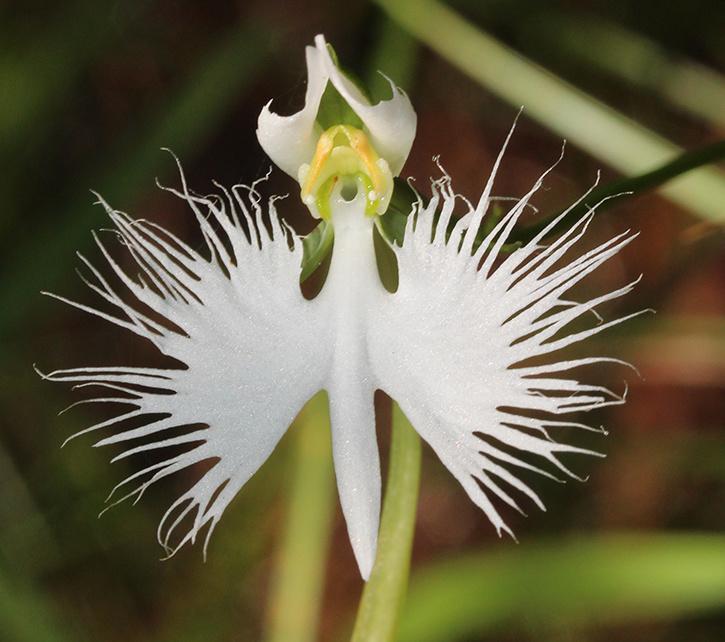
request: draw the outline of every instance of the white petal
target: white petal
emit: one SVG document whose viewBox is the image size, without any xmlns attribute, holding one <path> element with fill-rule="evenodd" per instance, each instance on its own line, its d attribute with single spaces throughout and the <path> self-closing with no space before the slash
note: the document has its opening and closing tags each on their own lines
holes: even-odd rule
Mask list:
<svg viewBox="0 0 725 642">
<path fill-rule="evenodd" d="M 271 453 L 279 439 L 305 402 L 324 385 L 329 353 L 325 319 L 320 307 L 302 297 L 298 282 L 302 252 L 301 241 L 282 228 L 272 206 L 265 222 L 256 192 L 240 187 L 220 198 L 198 198 L 188 192 L 182 176 L 183 191 L 175 192 L 189 204 L 206 241 L 206 254 L 199 253 L 152 223 L 133 220 L 103 203 L 121 238 L 142 273 L 137 279 L 125 273 L 104 247 L 105 257 L 121 283 L 117 292 L 95 268 L 91 269 L 96 281 L 87 283 L 118 311 L 118 317 L 79 305 L 151 340 L 161 352 L 185 364 L 185 368 L 155 369 L 129 368 L 82 368 L 52 372 L 46 378 L 128 392 L 123 408 L 136 408 L 81 432 L 108 430 L 113 431 L 96 445 L 122 444 L 128 448 L 116 458 L 159 449 L 170 456 L 125 480 L 141 483 L 126 496 L 139 497 L 150 484 L 177 471 L 206 460 L 212 466 L 193 487 L 173 504 L 159 526 L 159 540 L 170 554 L 195 537 L 206 523 L 213 529 L 230 500 Z M 122 422 L 133 417 L 144 417 L 146 423 L 130 427 Z M 132 306 L 123 299 L 137 299 Z"/>
<path fill-rule="evenodd" d="M 347 79 L 332 61 L 323 36 L 319 34 L 315 39 L 316 46 L 331 82 L 363 122 L 377 153 L 387 161 L 393 176 L 399 175 L 412 147 L 416 131 L 417 117 L 408 97 L 389 80 L 393 96 L 372 106 L 352 82 Z"/>
<path fill-rule="evenodd" d="M 377 384 L 372 375 L 368 356 L 367 337 L 380 298 L 385 295 L 377 271 L 372 233 L 372 220 L 365 215 L 365 192 L 361 183 L 356 200 L 349 203 L 340 197 L 340 188 L 332 195 L 331 208 L 335 233 L 334 249 L 327 281 L 319 297 L 320 304 L 329 311 L 334 329 L 333 361 L 326 387 L 329 394 L 334 462 L 340 499 L 354 553 L 364 579 L 368 579 L 375 557 L 380 508 L 380 467 L 376 437 L 373 398 Z"/>
<path fill-rule="evenodd" d="M 258 119 L 257 136 L 261 146 L 274 163 L 297 181 L 299 168 L 312 159 L 321 130 L 316 120 L 322 95 L 329 80 L 361 119 L 377 153 L 386 160 L 394 176 L 399 174 L 408 156 L 415 136 L 417 117 L 407 96 L 391 82 L 392 98 L 372 105 L 340 71 L 332 60 L 323 37 L 319 34 L 315 40 L 316 47 L 306 47 L 306 58 L 308 81 L 304 108 L 292 116 L 280 116 L 270 110 L 271 100 L 262 110 Z"/>
<path fill-rule="evenodd" d="M 562 453 L 597 454 L 552 440 L 547 431 L 561 426 L 584 425 L 558 421 L 557 415 L 624 402 L 622 398 L 603 388 L 556 377 L 561 371 L 608 359 L 597 357 L 566 362 L 556 361 L 549 366 L 525 367 L 528 357 L 552 352 L 625 320 L 628 316 L 559 338 L 571 322 L 589 312 L 596 304 L 621 296 L 630 290 L 632 284 L 579 305 L 562 298 L 571 287 L 618 252 L 633 236 L 603 244 L 560 268 L 560 249 L 571 246 L 584 232 L 586 221 L 544 249 L 539 237 L 495 265 L 496 256 L 541 180 L 504 216 L 472 255 L 472 247 L 489 203 L 491 180 L 476 208 L 468 204 L 450 237 L 445 235 L 457 204 L 468 202 L 455 196 L 447 178 L 435 183 L 432 201 L 409 217 L 402 247 L 396 247 L 400 287 L 382 302 L 369 335 L 369 350 L 376 381 L 400 406 L 415 427 L 499 531 L 511 532 L 491 500 L 492 495 L 518 508 L 508 489 L 517 489 L 543 508 L 537 494 L 515 477 L 517 467 L 552 475 L 540 464 L 548 464 L 573 476 L 559 458 Z"/>
<path fill-rule="evenodd" d="M 328 81 L 328 74 L 319 51 L 313 47 L 306 47 L 306 60 L 308 81 L 304 108 L 291 116 L 280 116 L 270 110 L 271 100 L 262 110 L 258 119 L 257 137 L 261 146 L 274 163 L 297 181 L 299 166 L 309 162 L 314 153 L 317 140 L 321 132 L 320 127 L 315 123 L 321 99 Z"/>
</svg>

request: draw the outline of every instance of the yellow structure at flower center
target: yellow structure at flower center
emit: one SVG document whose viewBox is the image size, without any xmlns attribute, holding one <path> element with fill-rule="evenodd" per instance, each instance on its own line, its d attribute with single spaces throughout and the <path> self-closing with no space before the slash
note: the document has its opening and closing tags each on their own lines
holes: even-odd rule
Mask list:
<svg viewBox="0 0 725 642">
<path fill-rule="evenodd" d="M 330 219 L 330 200 L 333 190 L 340 181 L 348 181 L 355 190 L 364 188 L 366 199 L 366 215 L 373 216 L 384 214 L 388 206 L 393 188 L 393 179 L 387 162 L 377 154 L 363 130 L 347 125 L 336 125 L 327 130 L 320 136 L 311 163 L 300 166 L 299 181 L 302 186 L 301 199 L 317 215 L 326 220 Z"/>
</svg>

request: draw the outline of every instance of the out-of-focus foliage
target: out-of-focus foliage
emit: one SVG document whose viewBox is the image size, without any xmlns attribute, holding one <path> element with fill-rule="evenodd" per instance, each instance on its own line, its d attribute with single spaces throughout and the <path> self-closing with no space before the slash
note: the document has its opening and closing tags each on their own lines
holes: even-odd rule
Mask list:
<svg viewBox="0 0 725 642">
<path fill-rule="evenodd" d="M 539 626 L 554 633 L 559 628 L 625 621 L 635 616 L 668 619 L 722 605 L 725 588 L 725 567 L 720 563 L 725 552 L 725 535 L 621 535 L 611 534 L 603 536 L 581 536 L 534 544 L 515 550 L 484 553 L 443 560 L 420 572 L 410 590 L 407 609 L 403 615 L 399 640 L 403 642 L 469 639 L 474 633 Z"/>
<path fill-rule="evenodd" d="M 427 176 L 440 174 L 430 158 L 438 153 L 457 190 L 474 199 L 521 102 L 526 106 L 495 191 L 502 197 L 519 196 L 558 154 L 563 134 L 570 146 L 527 222 L 533 227 L 587 190 L 601 168 L 603 187 L 670 163 L 681 149 L 712 164 L 666 184 L 662 197 L 650 192 L 613 201 L 592 226 L 595 238 L 632 227 L 643 232 L 626 254 L 598 277 L 602 286 L 614 286 L 643 271 L 639 295 L 621 305 L 657 308 L 657 314 L 609 333 L 599 348 L 637 364 L 642 379 L 617 368 L 596 375 L 611 386 L 629 378 L 629 403 L 599 417 L 612 433 L 606 441 L 592 435 L 591 445 L 608 453 L 585 485 L 546 486 L 548 512 L 512 519 L 521 544 L 500 540 L 425 448 L 409 598 L 400 629 L 403 640 L 606 640 L 718 640 L 725 625 L 724 554 L 725 499 L 723 238 L 722 165 L 725 4 L 712 0 L 668 3 L 626 0 L 541 4 L 530 0 L 345 2 L 312 0 L 299 9 L 281 0 L 197 3 L 179 0 L 50 3 L 38 0 L 0 7 L 0 577 L 0 641 L 61 642 L 92 640 L 216 641 L 260 639 L 334 640 L 347 637 L 362 589 L 333 496 L 322 414 L 311 405 L 275 454 L 235 500 L 213 538 L 206 565 L 195 548 L 161 564 L 153 533 L 171 492 L 187 487 L 193 471 L 148 494 L 136 507 L 120 506 L 96 520 L 107 491 L 138 463 L 106 464 L 112 454 L 75 443 L 60 451 L 63 438 L 104 415 L 103 407 L 80 406 L 56 417 L 74 398 L 40 381 L 30 366 L 156 363 L 149 347 L 39 296 L 41 288 L 83 297 L 73 271 L 76 249 L 93 255 L 90 231 L 107 225 L 89 190 L 96 189 L 116 207 L 162 223 L 193 243 L 198 242 L 187 214 L 154 188 L 154 177 L 172 183 L 174 166 L 163 146 L 180 155 L 196 191 L 212 191 L 211 180 L 251 183 L 270 167 L 253 135 L 260 107 L 273 96 L 280 112 L 292 113 L 304 96 L 302 51 L 316 33 L 324 32 L 344 63 L 380 97 L 387 84 L 370 70 L 380 68 L 409 92 L 419 114 L 419 133 L 404 175 L 417 176 L 416 188 L 425 193 Z M 312 229 L 292 180 L 274 172 L 263 191 L 293 195 L 278 207 L 301 233 Z M 380 396 L 380 441 L 389 443 L 389 406 Z"/>
</svg>

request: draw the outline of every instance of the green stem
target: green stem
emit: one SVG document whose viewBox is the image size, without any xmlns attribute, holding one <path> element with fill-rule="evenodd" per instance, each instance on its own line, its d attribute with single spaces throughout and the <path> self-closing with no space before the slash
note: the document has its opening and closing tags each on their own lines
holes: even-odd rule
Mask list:
<svg viewBox="0 0 725 642">
<path fill-rule="evenodd" d="M 650 189 L 655 188 L 680 175 L 704 165 L 725 160 L 725 141 L 720 141 L 704 147 L 683 153 L 671 162 L 665 164 L 650 172 L 635 177 L 619 179 L 593 189 L 586 199 L 570 210 L 567 216 L 551 229 L 548 235 L 553 236 L 563 231 L 576 219 L 586 214 L 591 207 L 601 202 L 598 212 L 620 200 L 612 197 L 629 193 L 636 195 Z M 558 212 L 553 215 L 542 219 L 533 224 L 514 233 L 511 238 L 516 241 L 525 242 L 533 238 L 562 212 Z"/>
<path fill-rule="evenodd" d="M 672 143 L 537 65 L 478 29 L 437 0 L 375 0 L 389 15 L 407 30 L 454 65 L 504 100 L 517 107 L 525 105 L 526 113 L 554 132 L 569 139 L 576 145 L 628 176 L 641 174 L 676 157 L 682 150 Z M 714 168 L 701 168 L 661 186 L 660 191 L 674 202 L 705 219 L 722 222 L 725 197 L 725 178 Z"/>
<path fill-rule="evenodd" d="M 387 483 L 378 542 L 377 558 L 370 577 L 365 587 L 359 607 L 351 642 L 386 642 L 394 640 L 398 619 L 407 589 L 417 504 L 421 455 L 421 445 L 419 437 L 397 405 L 393 403 L 392 439 Z"/>
<path fill-rule="evenodd" d="M 312 642 L 316 637 L 333 510 L 333 477 L 329 425 L 326 396 L 321 392 L 306 405 L 295 424 L 294 447 L 294 470 L 291 481 L 286 524 L 268 609 L 267 642 Z"/>
</svg>

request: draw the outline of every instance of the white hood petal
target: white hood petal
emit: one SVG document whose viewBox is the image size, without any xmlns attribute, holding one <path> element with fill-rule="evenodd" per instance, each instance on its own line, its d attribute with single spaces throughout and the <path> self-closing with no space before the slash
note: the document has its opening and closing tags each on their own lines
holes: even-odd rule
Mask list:
<svg viewBox="0 0 725 642">
<path fill-rule="evenodd" d="M 362 121 L 378 154 L 386 160 L 394 177 L 399 175 L 411 149 L 415 137 L 417 122 L 417 116 L 406 94 L 397 88 L 391 80 L 387 79 L 390 84 L 393 96 L 372 106 L 355 85 L 342 74 L 331 58 L 323 35 L 318 35 L 314 40 L 320 54 L 330 81 Z"/>
<path fill-rule="evenodd" d="M 309 46 L 305 49 L 308 81 L 304 106 L 302 110 L 290 116 L 280 116 L 270 110 L 271 101 L 264 106 L 258 118 L 257 138 L 264 151 L 277 166 L 296 180 L 300 166 L 309 162 L 314 153 L 316 144 L 321 131 L 316 121 L 321 99 L 328 81 L 328 73 L 320 52 L 315 48 Z"/>
<path fill-rule="evenodd" d="M 309 162 L 314 153 L 317 140 L 322 132 L 316 122 L 321 99 L 329 80 L 362 121 L 378 155 L 386 160 L 393 175 L 399 174 L 409 154 L 415 136 L 417 117 L 407 96 L 390 81 L 393 96 L 372 106 L 353 83 L 349 81 L 333 62 L 323 36 L 318 35 L 315 40 L 315 47 L 306 47 L 306 58 L 308 81 L 304 108 L 292 116 L 280 116 L 270 110 L 271 100 L 262 110 L 258 119 L 257 135 L 261 146 L 274 163 L 297 181 L 300 166 Z"/>
</svg>

